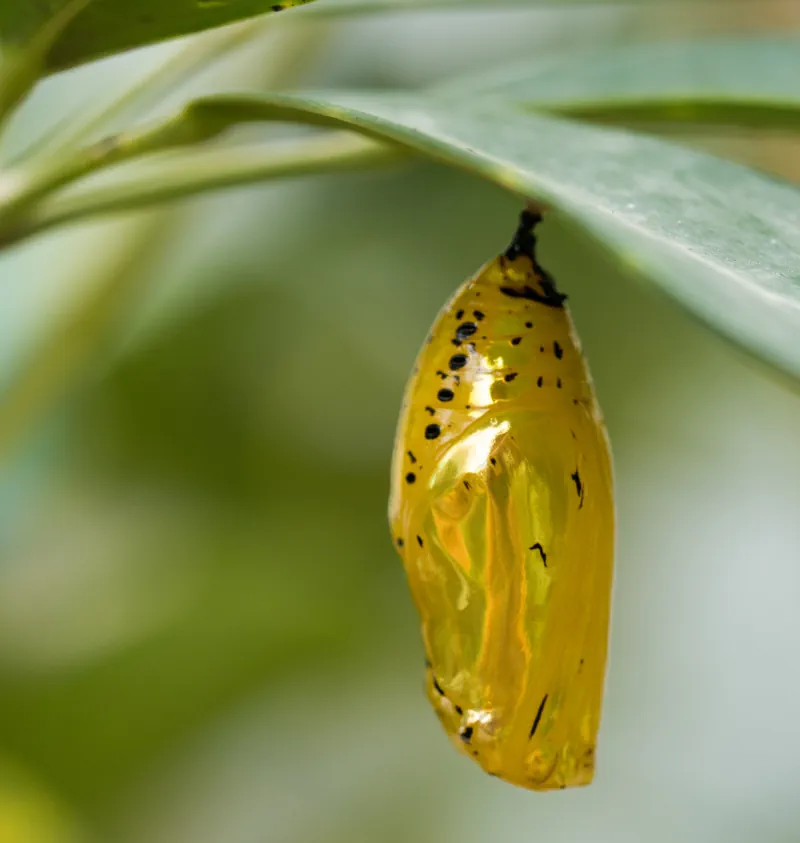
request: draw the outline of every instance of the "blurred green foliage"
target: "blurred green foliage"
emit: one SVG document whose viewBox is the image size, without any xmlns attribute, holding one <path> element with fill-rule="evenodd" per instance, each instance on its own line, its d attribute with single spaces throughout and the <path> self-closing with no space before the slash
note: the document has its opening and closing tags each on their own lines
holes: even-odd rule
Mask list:
<svg viewBox="0 0 800 843">
<path fill-rule="evenodd" d="M 98 325 L 104 340 L 3 467 L 0 501 L 0 843 L 62 843 L 89 840 L 211 843 L 530 840 L 533 835 L 555 841 L 794 840 L 800 823 L 794 788 L 799 682 L 791 669 L 800 629 L 794 606 L 800 581 L 798 398 L 623 273 L 599 247 L 556 218 L 543 226 L 542 261 L 567 289 L 615 448 L 620 534 L 608 694 L 595 784 L 583 791 L 537 796 L 487 778 L 453 752 L 424 700 L 418 623 L 385 524 L 389 454 L 404 381 L 435 313 L 454 288 L 507 241 L 520 201 L 492 185 L 434 164 L 409 164 L 383 172 L 327 175 L 197 199 L 173 208 L 42 236 L 5 251 L 0 262 L 2 383 L 91 298 L 104 264 L 123 257 L 144 282 L 121 318 Z M 310 59 L 302 81 L 409 87 L 425 75 L 437 81 L 464 60 L 490 65 L 564 39 L 634 40 L 660 27 L 729 32 L 751 20 L 746 3 L 700 15 L 691 6 L 517 11 L 503 23 L 504 40 L 485 38 L 497 12 L 336 23 Z M 125 56 L 47 81 L 26 105 L 8 143 L 39 133 L 95 85 L 124 88 L 162 60 L 157 49 L 128 64 Z M 792 141 L 739 137 L 743 155 L 782 172 L 800 160 Z M 266 77 L 257 44 L 219 72 L 258 86 Z M 781 29 L 797 17 L 786 5 L 764 4 L 759 13 Z M 258 141 L 276 132 L 254 128 Z"/>
</svg>

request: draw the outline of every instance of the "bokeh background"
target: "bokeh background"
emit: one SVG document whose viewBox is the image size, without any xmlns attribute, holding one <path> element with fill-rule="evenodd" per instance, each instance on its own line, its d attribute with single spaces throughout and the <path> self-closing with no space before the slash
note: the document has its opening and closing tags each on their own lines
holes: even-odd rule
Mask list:
<svg viewBox="0 0 800 843">
<path fill-rule="evenodd" d="M 418 346 L 441 304 L 458 284 L 506 243 L 516 224 L 517 201 L 475 178 L 424 163 L 408 163 L 381 171 L 323 176 L 230 191 L 153 212 L 54 232 L 0 255 L 0 386 L 10 384 L 46 348 L 60 389 L 3 450 L 0 480 L 0 843 L 319 843 L 483 841 L 797 841 L 800 837 L 800 670 L 800 396 L 611 264 L 556 217 L 542 231 L 542 261 L 567 290 L 608 423 L 616 460 L 619 541 L 607 695 L 595 783 L 587 789 L 539 796 L 489 778 L 451 749 L 424 697 L 418 623 L 386 525 L 388 466 L 401 393 Z M 279 27 L 156 106 L 165 113 L 190 92 L 279 85 L 415 88 L 517 57 L 593 44 L 800 28 L 796 2 L 578 4 L 392 14 Z M 7 162 L 62 120 L 110 100 L 181 46 L 169 43 L 72 71 L 41 84 L 3 142 Z M 790 136 L 685 132 L 679 137 L 789 177 L 800 178 L 800 146 Z M 107 332 L 93 330 L 100 291 L 114 275 L 134 278 Z M 240 134 L 250 138 L 295 132 L 263 128 Z"/>
</svg>

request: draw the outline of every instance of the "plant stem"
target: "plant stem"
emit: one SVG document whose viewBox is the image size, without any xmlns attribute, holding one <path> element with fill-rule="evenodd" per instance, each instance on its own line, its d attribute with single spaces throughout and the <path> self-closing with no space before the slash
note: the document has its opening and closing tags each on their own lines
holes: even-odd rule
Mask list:
<svg viewBox="0 0 800 843">
<path fill-rule="evenodd" d="M 101 215 L 126 212 L 177 200 L 211 190 L 298 175 L 354 169 L 393 162 L 403 157 L 399 149 L 347 133 L 338 133 L 298 141 L 175 153 L 138 167 L 135 171 L 111 184 L 76 189 L 72 193 L 43 200 L 22 217 L 8 233 L 5 244 L 19 241 L 47 229 Z"/>
<path fill-rule="evenodd" d="M 21 215 L 45 196 L 87 174 L 99 171 L 109 166 L 147 154 L 205 140 L 219 133 L 224 127 L 197 123 L 189 112 L 183 111 L 151 127 L 122 132 L 65 155 L 55 157 L 1 175 L 6 182 L 6 190 L 0 185 L 0 229 L 11 226 Z"/>
</svg>

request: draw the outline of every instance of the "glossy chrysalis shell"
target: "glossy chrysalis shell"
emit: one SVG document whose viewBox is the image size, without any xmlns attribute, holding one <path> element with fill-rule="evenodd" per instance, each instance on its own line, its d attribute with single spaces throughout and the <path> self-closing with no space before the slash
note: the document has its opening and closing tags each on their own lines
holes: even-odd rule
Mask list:
<svg viewBox="0 0 800 843">
<path fill-rule="evenodd" d="M 533 229 L 541 217 L 526 211 L 511 246 L 462 286 L 438 316 L 407 387 L 393 455 L 390 508 L 391 529 L 422 621 L 428 698 L 455 745 L 475 758 L 484 770 L 518 785 L 539 791 L 588 784 L 593 775 L 605 673 L 614 547 L 613 483 L 609 446 L 602 418 L 563 296 L 536 260 Z"/>
</svg>

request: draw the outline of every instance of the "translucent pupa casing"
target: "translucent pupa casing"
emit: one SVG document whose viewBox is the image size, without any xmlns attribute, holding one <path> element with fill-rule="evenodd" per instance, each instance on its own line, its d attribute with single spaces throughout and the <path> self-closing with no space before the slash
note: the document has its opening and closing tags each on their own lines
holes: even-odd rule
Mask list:
<svg viewBox="0 0 800 843">
<path fill-rule="evenodd" d="M 474 758 L 485 771 L 521 786 L 541 791 L 587 784 L 592 780 L 604 684 L 614 553 L 614 506 L 610 449 L 603 421 L 564 297 L 536 260 L 534 230 L 539 217 L 526 211 L 511 246 L 462 285 L 437 317 L 407 387 L 395 442 L 389 513 L 393 538 L 403 561 L 421 621 L 426 655 L 426 694 L 455 746 Z"/>
</svg>

